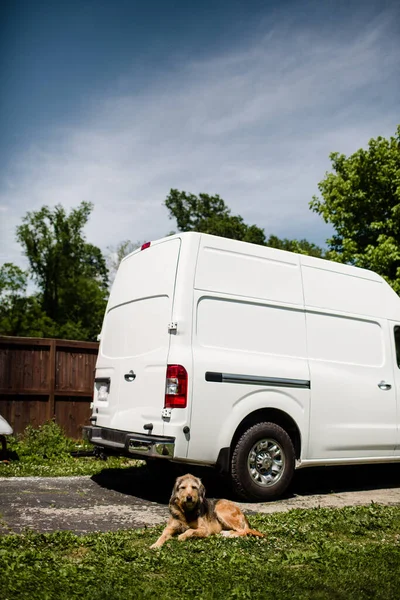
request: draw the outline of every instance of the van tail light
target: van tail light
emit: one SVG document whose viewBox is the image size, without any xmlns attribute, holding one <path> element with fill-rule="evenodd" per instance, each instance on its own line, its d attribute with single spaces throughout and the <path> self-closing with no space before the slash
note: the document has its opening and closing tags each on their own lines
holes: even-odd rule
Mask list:
<svg viewBox="0 0 400 600">
<path fill-rule="evenodd" d="M 166 380 L 165 401 L 164 408 L 186 408 L 187 404 L 188 377 L 186 369 L 180 365 L 167 365 Z"/>
</svg>

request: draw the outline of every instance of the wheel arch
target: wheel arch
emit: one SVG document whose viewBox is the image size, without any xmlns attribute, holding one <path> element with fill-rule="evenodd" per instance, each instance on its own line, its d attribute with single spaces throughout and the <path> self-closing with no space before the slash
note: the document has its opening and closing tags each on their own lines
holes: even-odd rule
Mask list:
<svg viewBox="0 0 400 600">
<path fill-rule="evenodd" d="M 286 431 L 292 442 L 295 452 L 296 459 L 299 459 L 301 454 L 301 435 L 300 430 L 293 418 L 284 411 L 274 408 L 262 408 L 253 411 L 246 416 L 242 420 L 238 425 L 234 433 L 229 447 L 223 448 L 220 451 L 217 462 L 218 469 L 223 472 L 229 472 L 232 454 L 237 442 L 245 431 L 257 423 L 266 422 L 274 423 Z"/>
</svg>

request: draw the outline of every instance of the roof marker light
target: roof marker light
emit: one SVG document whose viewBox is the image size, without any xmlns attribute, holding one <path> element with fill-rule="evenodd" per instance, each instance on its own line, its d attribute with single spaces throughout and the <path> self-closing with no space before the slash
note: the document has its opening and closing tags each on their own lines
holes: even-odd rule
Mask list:
<svg viewBox="0 0 400 600">
<path fill-rule="evenodd" d="M 151 243 L 152 242 L 148 242 L 144 243 L 141 247 L 141 250 L 144 250 L 150 247 Z"/>
</svg>

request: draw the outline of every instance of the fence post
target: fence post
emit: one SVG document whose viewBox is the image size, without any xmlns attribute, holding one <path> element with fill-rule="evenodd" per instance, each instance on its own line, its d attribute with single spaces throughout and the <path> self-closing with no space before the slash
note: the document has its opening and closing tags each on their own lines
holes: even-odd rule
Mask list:
<svg viewBox="0 0 400 600">
<path fill-rule="evenodd" d="M 56 340 L 51 338 L 50 343 L 50 354 L 49 358 L 50 368 L 49 394 L 49 420 L 53 420 L 55 417 L 55 393 L 56 371 Z"/>
</svg>

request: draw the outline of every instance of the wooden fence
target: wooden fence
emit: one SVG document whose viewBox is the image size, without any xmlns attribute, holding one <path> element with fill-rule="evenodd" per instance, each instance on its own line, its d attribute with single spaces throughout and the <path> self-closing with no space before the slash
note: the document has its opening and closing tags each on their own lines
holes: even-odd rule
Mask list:
<svg viewBox="0 0 400 600">
<path fill-rule="evenodd" d="M 90 410 L 94 381 L 94 371 L 98 350 L 98 343 L 52 339 L 10 337 L 0 336 L 0 413 L 11 425 L 16 433 L 22 433 L 27 425 L 38 426 L 51 419 L 55 420 L 64 430 L 67 436 L 78 439 L 82 437 L 82 425 L 89 424 Z"/>
</svg>

